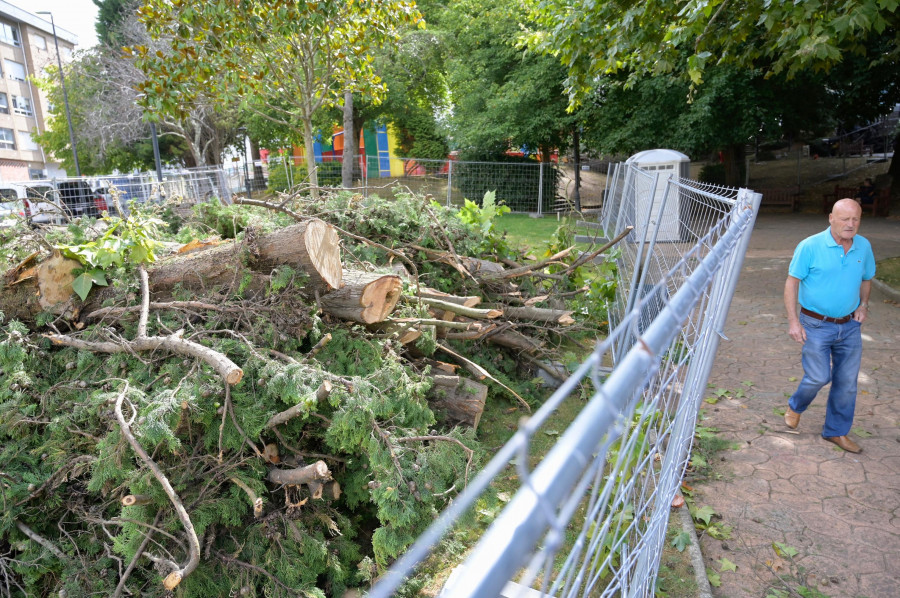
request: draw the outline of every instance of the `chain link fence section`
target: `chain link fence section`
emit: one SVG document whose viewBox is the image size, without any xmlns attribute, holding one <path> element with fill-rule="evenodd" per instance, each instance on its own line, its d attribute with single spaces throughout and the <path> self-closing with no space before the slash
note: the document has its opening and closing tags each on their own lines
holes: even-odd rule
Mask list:
<svg viewBox="0 0 900 598">
<path fill-rule="evenodd" d="M 613 330 L 580 367 L 517 432 L 456 499 L 373 588 L 370 598 L 388 598 L 440 541 L 443 535 L 481 498 L 495 478 L 514 467 L 521 486 L 460 567 L 450 576 L 442 597 L 533 596 L 653 596 L 671 505 L 689 460 L 696 417 L 762 196 L 749 190 L 714 189 L 688 180 L 660 182 L 632 165 L 621 165 L 611 179 L 602 220 L 609 236 L 644 217 L 644 233 L 656 238 L 633 238 L 632 256 L 624 261 L 623 272 L 650 285 L 643 297 L 632 290 L 622 298 L 635 297 Z M 533 470 L 529 468 L 531 441 L 562 402 L 580 400 L 576 390 L 594 389 L 590 399 L 558 441 Z M 666 201 L 679 201 L 678 240 L 660 240 Z M 655 298 L 663 298 L 653 319 L 646 312 Z M 624 353 L 612 360 L 611 356 L 618 346 Z M 641 193 L 651 208 L 642 208 Z M 612 371 L 601 366 L 614 360 Z"/>
</svg>

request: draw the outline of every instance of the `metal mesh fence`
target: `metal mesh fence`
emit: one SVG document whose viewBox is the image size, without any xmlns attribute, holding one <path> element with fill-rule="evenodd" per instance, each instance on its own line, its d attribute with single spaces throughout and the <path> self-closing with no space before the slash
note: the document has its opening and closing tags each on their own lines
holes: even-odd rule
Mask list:
<svg viewBox="0 0 900 598">
<path fill-rule="evenodd" d="M 61 178 L 7 182 L 0 183 L 0 192 L 6 200 L 22 201 L 23 215 L 33 224 L 62 224 L 73 218 L 82 217 L 98 217 L 105 211 L 116 213 L 118 208 L 127 213 L 130 202 L 144 203 L 174 200 L 182 204 L 191 205 L 213 199 L 230 202 L 232 194 L 229 182 L 222 168 L 198 168 L 164 173 L 162 182 L 158 181 L 156 173 Z"/>
<path fill-rule="evenodd" d="M 620 263 L 623 287 L 631 280 L 647 285 L 647 292 L 636 292 L 634 281 L 623 295 L 618 324 L 587 360 L 519 430 L 466 489 L 369 593 L 372 598 L 390 597 L 402 581 L 501 474 L 508 477 L 513 466 L 522 486 L 445 586 L 443 596 L 528 596 L 536 591 L 551 596 L 652 596 L 671 505 L 688 462 L 696 417 L 760 199 L 759 193 L 709 188 L 691 181 L 661 181 L 632 165 L 621 165 L 612 178 L 602 219 L 609 235 L 630 225 L 636 227 Z M 592 396 L 550 452 L 531 470 L 530 446 L 550 415 L 566 401 L 579 400 L 577 390 L 590 389 Z M 602 363 L 614 354 L 615 366 L 605 379 Z M 679 216 L 670 223 L 673 208 Z"/>
<path fill-rule="evenodd" d="M 557 164 L 533 161 L 483 162 L 402 158 L 392 156 L 362 155 L 354 169 L 354 187 L 366 193 L 388 194 L 389 190 L 398 186 L 419 194 L 432 196 L 436 200 L 449 206 L 461 206 L 466 198 L 479 203 L 486 192 L 494 191 L 496 200 L 509 207 L 512 212 L 541 214 L 568 207 L 561 199 L 567 192 L 571 193 L 571 181 L 566 178 Z M 297 188 L 308 182 L 304 158 L 300 156 L 275 156 L 268 159 L 267 170 L 270 181 L 275 177 L 276 185 L 269 186 L 281 190 Z M 341 156 L 333 156 L 316 164 L 319 187 L 341 185 Z M 600 198 L 586 188 L 582 192 L 585 202 L 599 204 Z"/>
</svg>

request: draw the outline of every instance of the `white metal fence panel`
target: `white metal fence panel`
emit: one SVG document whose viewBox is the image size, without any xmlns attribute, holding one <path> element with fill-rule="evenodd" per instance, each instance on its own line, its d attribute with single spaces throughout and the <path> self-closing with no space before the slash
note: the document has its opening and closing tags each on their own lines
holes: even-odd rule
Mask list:
<svg viewBox="0 0 900 598">
<path fill-rule="evenodd" d="M 622 268 L 626 276 L 649 287 L 643 295 L 632 290 L 621 297 L 633 304 L 622 312 L 618 324 L 590 357 L 517 432 L 466 489 L 370 592 L 372 598 L 392 596 L 406 575 L 436 546 L 445 532 L 482 496 L 494 478 L 514 466 L 522 486 L 480 540 L 458 575 L 453 577 L 442 595 L 456 597 L 484 597 L 517 594 L 507 582 L 519 580 L 522 596 L 535 589 L 550 596 L 652 596 L 671 504 L 689 459 L 696 417 L 761 197 L 751 191 L 713 190 L 689 180 L 666 184 L 664 200 L 645 202 L 665 214 L 663 202 L 679 198 L 679 239 L 663 243 L 655 240 L 660 226 L 644 227 L 649 239 L 635 239 Z M 642 217 L 649 223 L 655 215 L 641 212 L 637 194 L 658 188 L 645 172 L 622 165 L 607 193 L 610 213 L 603 214 L 609 236 Z M 580 400 L 572 393 L 584 384 L 593 389 L 592 397 L 556 444 L 533 470 L 529 470 L 529 447 L 553 411 L 565 401 Z M 616 349 L 623 351 L 606 379 L 600 364 Z M 649 318 L 649 305 L 659 310 Z"/>
</svg>

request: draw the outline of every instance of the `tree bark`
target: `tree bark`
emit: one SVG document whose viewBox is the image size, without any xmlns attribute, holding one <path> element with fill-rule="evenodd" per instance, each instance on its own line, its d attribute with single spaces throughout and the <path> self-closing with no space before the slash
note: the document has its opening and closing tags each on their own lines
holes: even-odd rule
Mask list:
<svg viewBox="0 0 900 598">
<path fill-rule="evenodd" d="M 356 135 L 353 118 L 353 96 L 351 91 L 345 91 L 344 95 L 343 118 L 343 127 L 344 147 L 342 159 L 342 187 L 349 190 L 353 185 L 353 176 L 356 153 Z"/>
<path fill-rule="evenodd" d="M 445 414 L 449 421 L 466 424 L 476 430 L 484 409 L 488 389 L 485 385 L 463 377 L 448 375 L 433 375 L 434 384 L 427 397 L 429 405 L 434 409 Z"/>
<path fill-rule="evenodd" d="M 400 278 L 396 275 L 350 271 L 344 271 L 343 276 L 343 287 L 320 297 L 320 305 L 325 312 L 336 317 L 365 324 L 381 323 L 391 312 L 401 297 L 402 286 Z"/>
</svg>

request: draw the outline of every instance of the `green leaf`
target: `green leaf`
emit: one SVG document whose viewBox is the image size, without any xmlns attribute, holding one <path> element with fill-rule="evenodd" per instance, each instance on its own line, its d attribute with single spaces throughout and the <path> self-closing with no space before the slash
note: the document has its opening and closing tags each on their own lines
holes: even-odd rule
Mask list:
<svg viewBox="0 0 900 598">
<path fill-rule="evenodd" d="M 873 436 L 873 434 L 863 429 L 859 428 L 853 428 L 852 431 L 855 435 L 861 438 L 867 438 Z"/>
<path fill-rule="evenodd" d="M 707 568 L 707 577 L 711 586 L 716 587 L 721 587 L 721 579 L 720 575 L 711 568 Z"/>
<path fill-rule="evenodd" d="M 670 545 L 676 548 L 679 552 L 683 552 L 691 543 L 690 533 L 683 531 L 674 537 Z"/>
<path fill-rule="evenodd" d="M 93 269 L 85 274 L 89 274 L 93 283 L 100 286 L 108 286 L 107 280 L 103 271 L 99 269 Z"/>
<path fill-rule="evenodd" d="M 795 556 L 799 553 L 797 549 L 793 547 L 780 542 L 774 542 L 772 546 L 778 556 L 783 556 L 791 558 Z"/>
<path fill-rule="evenodd" d="M 72 283 L 73 290 L 77 293 L 83 302 L 89 293 L 94 283 L 93 276 L 89 273 L 85 272 L 76 278 Z"/>
<path fill-rule="evenodd" d="M 696 520 L 702 521 L 705 525 L 709 525 L 710 521 L 712 517 L 715 513 L 715 510 L 709 505 L 702 507 L 691 511 L 692 517 Z"/>
<path fill-rule="evenodd" d="M 738 566 L 725 557 L 724 557 L 717 561 L 720 565 L 720 572 L 728 571 L 732 571 L 736 572 Z"/>
</svg>

